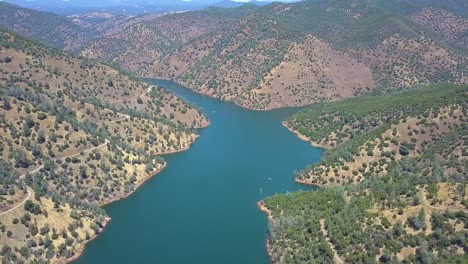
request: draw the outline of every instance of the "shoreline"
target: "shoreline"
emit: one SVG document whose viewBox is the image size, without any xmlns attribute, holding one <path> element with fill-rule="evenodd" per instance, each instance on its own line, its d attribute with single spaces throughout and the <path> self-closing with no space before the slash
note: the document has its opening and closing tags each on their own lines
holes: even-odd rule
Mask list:
<svg viewBox="0 0 468 264">
<path fill-rule="evenodd" d="M 272 211 L 265 206 L 262 201 L 258 201 L 260 202 L 257 202 L 257 205 L 258 209 L 264 213 L 270 221 L 274 220 Z"/>
<path fill-rule="evenodd" d="M 145 183 L 149 180 L 156 176 L 164 170 L 167 166 L 167 162 L 165 160 L 163 166 L 159 169 L 152 171 L 154 172 L 148 173 L 150 175 L 142 179 L 142 181 L 136 184 L 134 190 L 128 193 L 123 195 L 117 196 L 109 200 L 105 201 L 99 203 L 100 207 L 103 207 L 123 199 L 127 198 L 135 192 Z M 155 154 L 156 155 L 164 155 L 173 154 L 185 151 L 187 151 L 192 145 L 199 137 L 199 135 L 195 135 L 194 140 L 187 146 L 178 150 L 169 151 Z"/>
<path fill-rule="evenodd" d="M 149 180 L 156 176 L 164 170 L 167 166 L 167 162 L 164 161 L 164 163 L 162 167 L 158 170 L 156 170 L 154 171 L 148 174 L 150 175 L 142 179 L 143 180 L 135 185 L 135 189 L 132 191 L 123 195 L 113 197 L 112 199 L 105 201 L 99 203 L 99 206 L 102 207 L 106 206 L 110 204 L 121 200 L 127 198 L 135 192 L 144 184 Z"/>
<path fill-rule="evenodd" d="M 263 201 L 258 201 L 257 204 L 258 209 L 266 215 L 269 222 L 274 221 L 273 214 L 271 210 L 266 207 L 263 203 Z M 273 260 L 271 252 L 272 252 L 272 248 L 270 239 L 270 235 L 267 235 L 266 240 L 266 247 L 267 253 L 269 257 L 271 263 L 273 264 L 275 263 Z"/>
<path fill-rule="evenodd" d="M 127 198 L 136 192 L 142 185 L 146 183 L 151 179 L 155 177 L 164 170 L 167 166 L 167 162 L 164 162 L 163 166 L 159 169 L 149 174 L 149 176 L 144 178 L 142 181 L 135 185 L 135 189 L 129 193 L 119 196 L 117 196 L 109 200 L 98 203 L 101 208 L 110 204 Z M 98 234 L 94 234 L 90 239 L 83 243 L 80 247 L 76 249 L 76 255 L 66 260 L 62 263 L 67 264 L 72 263 L 76 261 L 81 257 L 85 250 L 88 243 L 98 238 L 99 236 L 104 230 L 108 224 L 113 218 L 106 216 L 101 228 L 100 229 Z"/>
<path fill-rule="evenodd" d="M 302 184 L 304 185 L 316 187 L 320 188 L 323 187 L 322 185 L 308 182 L 304 180 L 301 180 L 296 178 L 294 179 L 296 183 Z"/>
<path fill-rule="evenodd" d="M 98 203 L 101 208 L 110 204 L 127 198 L 136 192 L 140 187 L 146 183 L 151 179 L 155 177 L 160 173 L 166 168 L 168 163 L 167 164 L 166 160 L 161 168 L 149 173 L 147 177 L 143 178 L 143 180 L 135 185 L 135 189 L 127 194 L 116 196 L 109 200 Z M 68 259 L 63 262 L 58 262 L 61 263 L 68 264 L 77 261 L 81 257 L 85 250 L 88 243 L 98 238 L 99 236 L 104 230 L 108 224 L 113 218 L 106 216 L 103 223 L 101 228 L 99 234 L 94 234 L 90 239 L 86 241 L 82 244 L 76 249 L 76 255 Z M 185 151 L 189 149 L 199 136 L 200 135 L 196 135 L 194 141 L 186 147 L 179 150 L 173 151 L 170 153 L 159 153 L 156 155 L 161 155 L 172 154 Z"/>
<path fill-rule="evenodd" d="M 195 134 L 194 139 L 192 142 L 185 147 L 178 150 L 167 151 L 159 153 L 154 154 L 156 155 L 166 155 L 173 154 L 185 151 L 189 149 L 192 145 L 200 136 L 201 135 Z M 205 127 L 199 129 L 202 129 L 207 127 L 211 124 L 209 124 Z"/>
<path fill-rule="evenodd" d="M 85 248 L 86 248 L 86 244 L 96 239 L 103 231 L 108 224 L 108 223 L 113 219 L 108 216 L 106 216 L 103 223 L 100 224 L 102 224 L 102 228 L 99 229 L 99 233 L 98 234 L 94 233 L 89 240 L 82 244 L 76 249 L 75 254 L 74 256 L 68 259 L 67 259 L 63 262 L 58 262 L 61 263 L 71 263 L 79 259 L 84 252 Z"/>
<path fill-rule="evenodd" d="M 304 141 L 308 142 L 314 147 L 320 148 L 322 149 L 329 150 L 333 149 L 333 148 L 320 144 L 317 143 L 313 141 L 308 137 L 303 135 L 297 131 L 288 126 L 284 120 L 282 123 L 282 125 L 285 127 L 291 132 L 295 134 L 298 138 Z"/>
<path fill-rule="evenodd" d="M 304 141 L 309 142 L 313 147 L 322 148 L 320 149 L 330 150 L 331 148 L 323 146 L 311 141 L 309 138 L 301 134 L 288 126 L 287 125 L 285 121 L 283 121 L 282 124 L 285 127 L 291 132 L 295 134 L 298 138 Z M 266 215 L 269 222 L 274 221 L 272 211 L 265 206 L 262 201 L 258 201 L 260 202 L 257 202 L 257 206 L 259 209 L 261 211 Z M 266 240 L 266 247 L 267 253 L 272 264 L 276 264 L 272 256 L 272 247 L 270 235 L 267 235 Z M 293 179 L 297 183 L 309 186 L 317 187 L 318 188 L 322 187 L 322 186 L 308 182 L 304 180 L 301 180 L 297 178 Z"/>
<path fill-rule="evenodd" d="M 117 196 L 107 201 L 100 202 L 99 205 L 102 207 L 126 198 L 127 198 L 140 188 L 142 185 L 152 178 L 156 176 L 164 170 L 167 166 L 167 162 L 165 160 L 163 166 L 159 169 L 153 171 L 153 172 L 149 173 L 148 172 L 149 176 L 144 178 L 141 182 L 137 183 L 134 190 L 126 194 L 119 196 Z M 173 154 L 185 151 L 187 151 L 192 145 L 199 137 L 198 133 L 194 137 L 194 139 L 190 144 L 185 147 L 178 150 L 175 150 L 164 152 L 154 154 L 157 156 L 172 154 Z"/>
<path fill-rule="evenodd" d="M 266 239 L 266 246 L 267 252 L 269 256 L 270 261 L 272 264 L 276 264 L 277 263 L 273 260 L 272 253 L 272 247 L 271 242 L 269 234 Z"/>
<path fill-rule="evenodd" d="M 318 102 L 308 103 L 310 104 L 290 105 L 276 107 L 258 108 L 254 108 L 244 104 L 244 105 L 241 104 L 236 101 L 235 98 L 230 100 L 224 99 L 219 98 L 214 95 L 207 93 L 209 92 L 198 91 L 188 85 L 184 83 L 179 81 L 178 79 L 174 79 L 162 78 L 146 76 L 139 76 L 139 78 L 146 82 L 146 80 L 158 80 L 172 82 L 182 86 L 198 94 L 202 95 L 225 102 L 229 102 L 241 108 L 253 111 L 261 112 L 265 112 L 274 110 L 294 108 L 299 108 L 304 107 L 315 104 Z"/>
</svg>

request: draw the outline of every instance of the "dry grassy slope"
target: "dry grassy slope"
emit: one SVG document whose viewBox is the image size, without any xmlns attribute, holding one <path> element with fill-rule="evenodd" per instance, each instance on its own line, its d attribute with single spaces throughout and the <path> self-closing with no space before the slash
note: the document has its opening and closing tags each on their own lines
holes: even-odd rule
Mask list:
<svg viewBox="0 0 468 264">
<path fill-rule="evenodd" d="M 20 204 L 18 208 L 0 216 L 0 243 L 2 247 L 1 261 L 28 262 L 36 259 L 49 260 L 53 263 L 63 263 L 67 259 L 78 257 L 83 249 L 84 244 L 98 234 L 107 221 L 99 206 L 127 196 L 141 184 L 164 168 L 166 162 L 158 155 L 185 150 L 198 136 L 186 128 L 206 126 L 209 122 L 198 111 L 164 90 L 131 79 L 108 66 L 80 59 L 26 40 L 6 32 L 0 32 L 0 165 L 11 164 L 12 169 L 2 169 L 1 173 L 15 171 L 17 176 L 29 173 L 10 184 L 3 184 L 0 193 L 0 203 L 1 213 Z M 19 203 L 27 199 L 26 190 L 30 187 L 34 191 L 32 202 L 41 208 L 40 213 L 25 215 L 25 207 Z"/>
<path fill-rule="evenodd" d="M 435 196 L 427 199 L 429 186 L 417 186 L 419 203 L 415 205 L 412 197 L 399 197 L 403 200 L 406 200 L 407 205 L 405 209 L 397 208 L 382 208 L 382 205 L 376 203 L 368 212 L 373 216 L 368 223 L 379 226 L 387 226 L 387 228 L 395 228 L 400 225 L 404 233 L 412 236 L 425 235 L 430 235 L 440 231 L 433 226 L 433 220 L 432 215 L 448 212 L 468 212 L 462 201 L 467 199 L 465 184 L 455 183 L 439 183 L 434 185 L 437 190 Z M 396 256 L 399 262 L 414 256 L 421 247 L 406 245 L 400 249 Z M 460 219 L 449 219 L 445 225 L 457 232 L 462 232 L 466 229 L 463 223 Z M 446 249 L 454 254 L 463 256 L 465 253 L 463 247 L 452 245 L 448 245 Z M 424 228 L 416 229 L 411 226 L 412 219 L 420 219 L 424 226 Z M 383 255 L 383 250 L 380 250 L 380 254 L 377 255 L 376 261 Z M 421 212 L 424 212 L 424 216 L 421 220 Z M 355 193 L 351 195 L 359 196 L 361 194 Z"/>
<path fill-rule="evenodd" d="M 389 89 L 409 88 L 417 84 L 439 82 L 444 81 L 462 83 L 468 83 L 466 70 L 468 63 L 466 56 L 450 51 L 429 39 L 421 38 L 405 38 L 398 35 L 389 36 L 380 45 L 356 50 L 350 49 L 343 52 L 335 49 L 330 44 L 311 35 L 304 41 L 290 43 L 288 50 L 284 41 L 269 35 L 264 39 L 256 41 L 257 34 L 243 30 L 242 33 L 234 34 L 233 41 L 225 48 L 214 55 L 209 53 L 210 47 L 215 47 L 218 40 L 227 38 L 215 36 L 203 42 L 209 45 L 205 47 L 185 46 L 181 53 L 169 54 L 163 62 L 155 62 L 152 66 L 157 72 L 145 71 L 145 77 L 154 74 L 163 78 L 175 78 L 183 84 L 199 92 L 225 100 L 232 100 L 244 107 L 261 110 L 292 106 L 300 106 L 322 101 L 337 100 L 354 96 L 375 88 L 377 84 L 382 85 Z M 254 45 L 254 48 L 244 49 L 243 45 Z M 158 75 L 162 71 L 170 74 Z M 280 54 L 285 48 L 284 57 Z"/>
<path fill-rule="evenodd" d="M 215 44 L 211 52 L 200 61 L 177 78 L 183 84 L 199 92 L 206 94 L 225 100 L 231 100 L 239 103 L 243 101 L 239 96 L 256 86 L 261 77 L 268 73 L 273 66 L 280 62 L 289 42 L 284 36 L 284 29 L 278 26 L 274 20 L 262 14 L 254 12 L 230 27 L 228 31 L 217 33 L 222 35 Z"/>
<path fill-rule="evenodd" d="M 202 35 L 221 28 L 222 25 L 229 23 L 230 17 L 215 17 L 198 15 L 198 12 L 194 12 L 190 15 L 180 14 L 166 15 L 162 16 L 158 15 L 150 15 L 118 24 L 118 26 L 107 29 L 104 34 L 81 53 L 88 57 L 104 61 L 117 63 L 124 69 L 134 71 L 138 71 L 165 55 L 170 51 L 173 51 L 182 45 Z"/>
<path fill-rule="evenodd" d="M 300 182 L 322 186 L 337 185 L 362 182 L 365 178 L 364 174 L 367 172 L 375 173 L 379 175 L 385 174 L 387 168 L 392 160 L 400 161 L 403 157 L 415 157 L 425 152 L 428 147 L 443 134 L 446 133 L 467 123 L 466 115 L 466 111 L 461 105 L 454 105 L 425 113 L 428 117 L 419 116 L 417 117 L 412 116 L 401 120 L 398 124 L 393 124 L 377 138 L 366 141 L 363 145 L 358 148 L 358 152 L 354 154 L 351 161 L 347 161 L 342 158 L 335 164 L 331 166 L 323 165 L 317 166 L 301 175 L 299 179 Z M 314 143 L 328 146 L 332 146 L 336 144 L 335 136 Z M 399 151 L 400 147 L 408 143 L 414 144 L 413 148 L 406 154 L 402 155 Z M 333 133 L 335 135 L 346 130 L 345 134 L 353 134 L 360 128 L 350 129 L 347 123 L 347 127 Z M 350 137 L 345 137 L 344 143 Z"/>
<path fill-rule="evenodd" d="M 434 184 L 417 186 L 417 205 L 414 201 L 414 197 L 408 197 L 402 196 L 400 197 L 407 205 L 404 210 L 397 208 L 382 208 L 382 204 L 376 204 L 367 211 L 373 215 L 372 222 L 377 225 L 388 225 L 394 228 L 398 225 L 403 224 L 403 229 L 405 233 L 412 235 L 430 235 L 440 231 L 435 229 L 432 215 L 448 212 L 452 213 L 456 212 L 467 213 L 468 209 L 464 204 L 468 200 L 466 184 L 461 183 L 444 182 Z M 420 247 L 414 246 L 407 246 L 402 248 L 397 255 L 399 261 L 406 259 L 411 255 L 415 255 L 417 251 Z M 450 219 L 447 224 L 455 231 L 459 232 L 467 229 L 460 219 Z M 412 218 L 419 218 L 422 211 L 424 214 L 424 218 L 419 220 L 424 224 L 424 228 L 420 229 L 415 229 L 409 224 Z M 465 255 L 464 248 L 458 246 L 451 245 L 446 248 L 456 255 Z M 356 192 L 351 195 L 361 195 Z"/>
<path fill-rule="evenodd" d="M 349 50 L 357 60 L 373 69 L 375 82 L 387 86 L 391 89 L 405 88 L 414 86 L 420 84 L 443 82 L 468 83 L 467 71 L 468 67 L 468 58 L 462 54 L 456 53 L 447 49 L 430 39 L 424 37 L 414 38 L 407 38 L 397 35 L 393 35 L 388 37 L 375 47 L 355 50 Z"/>
<path fill-rule="evenodd" d="M 463 46 L 468 48 L 468 19 L 457 15 L 442 9 L 425 8 L 411 15 L 411 19 L 415 22 L 421 25 L 429 27 L 434 30 L 440 33 L 450 40 Z"/>
<path fill-rule="evenodd" d="M 309 36 L 305 41 L 298 43 L 292 43 L 286 53 L 282 62 L 278 65 L 274 67 L 255 89 L 249 91 L 243 95 L 242 103 L 245 103 L 247 107 L 264 109 L 271 108 L 276 108 L 284 106 L 301 106 L 324 100 L 337 100 L 351 97 L 356 93 L 363 92 L 372 89 L 375 85 L 372 75 L 371 69 L 363 64 L 356 61 L 345 53 L 337 51 L 325 42 L 313 36 Z"/>
<path fill-rule="evenodd" d="M 454 32 L 448 34 L 463 38 L 465 20 L 435 11 L 436 16 L 428 22 L 427 15 L 414 13 L 413 22 L 389 11 L 377 9 L 364 1 L 352 0 L 337 3 L 301 3 L 293 5 L 276 4 L 247 11 L 234 8 L 232 12 L 214 10 L 194 12 L 158 17 L 144 18 L 95 41 L 83 54 L 97 59 L 114 62 L 145 77 L 154 78 L 173 79 L 201 93 L 225 100 L 231 100 L 244 107 L 262 110 L 288 106 L 306 105 L 319 101 L 346 98 L 379 86 L 386 90 L 408 88 L 420 83 L 451 82 L 467 83 L 467 55 L 453 51 L 443 40 L 435 41 L 428 36 L 436 37 L 453 26 Z M 326 17 L 314 20 L 309 17 Z M 426 34 L 425 38 L 414 37 Z M 425 25 L 419 28 L 416 23 Z"/>
<path fill-rule="evenodd" d="M 70 20 L 64 17 L 52 13 L 42 12 L 24 8 L 11 4 L 3 2 L 0 2 L 0 26 L 19 33 L 26 36 L 34 38 L 57 48 L 62 48 L 69 51 L 76 51 L 89 44 L 92 39 L 94 34 L 91 30 L 87 30 L 75 24 Z"/>
<path fill-rule="evenodd" d="M 109 219 L 103 218 L 98 219 L 93 215 L 83 210 L 74 209 L 67 205 L 61 205 L 57 208 L 54 203 L 50 198 L 41 198 L 41 201 L 34 201 L 34 203 L 40 206 L 43 213 L 36 215 L 29 212 L 22 207 L 6 215 L 0 217 L 0 221 L 6 230 L 0 237 L 0 241 L 4 252 L 2 260 L 7 261 L 7 257 L 13 254 L 20 256 L 13 263 L 20 263 L 23 261 L 30 261 L 34 259 L 47 259 L 49 263 L 66 263 L 77 257 L 84 249 L 84 242 L 94 238 L 102 229 L 107 223 Z M 43 257 L 40 253 L 38 257 L 33 256 L 33 251 L 27 251 L 28 245 L 36 251 L 44 250 Z M 12 231 L 11 238 L 4 234 L 9 231 Z M 75 253 L 73 255 L 69 255 L 64 248 Z M 72 210 L 79 219 L 71 217 Z M 38 234 L 33 235 L 30 231 L 36 229 L 39 231 L 31 231 Z M 14 224 L 12 223 L 20 219 L 18 223 Z M 53 249 L 57 253 L 52 253 Z M 26 221 L 22 219 L 30 219 Z"/>
<path fill-rule="evenodd" d="M 190 69 L 190 68 L 207 56 L 222 36 L 213 34 L 214 35 L 203 38 L 198 38 L 193 40 L 191 45 L 184 45 L 176 52 L 170 53 L 159 59 L 157 59 L 139 71 L 142 76 L 147 77 L 156 77 L 164 79 L 174 79 Z"/>
<path fill-rule="evenodd" d="M 18 86 L 25 82 L 31 81 L 39 85 L 44 85 L 53 94 L 60 92 L 83 98 L 95 99 L 124 108 L 132 109 L 150 114 L 154 118 L 167 118 L 173 115 L 173 123 L 181 123 L 187 126 L 202 127 L 207 125 L 207 119 L 197 111 L 173 95 L 162 89 L 136 81 L 121 73 L 109 66 L 73 57 L 65 56 L 60 52 L 56 53 L 44 51 L 39 48 L 27 52 L 34 52 L 35 56 L 29 55 L 23 51 L 10 48 L 1 48 L 0 55 L 3 62 L 7 57 L 13 60 L 8 63 L 3 63 L 2 74 L 8 79 L 14 79 Z M 32 72 L 27 74 L 24 72 Z"/>
</svg>

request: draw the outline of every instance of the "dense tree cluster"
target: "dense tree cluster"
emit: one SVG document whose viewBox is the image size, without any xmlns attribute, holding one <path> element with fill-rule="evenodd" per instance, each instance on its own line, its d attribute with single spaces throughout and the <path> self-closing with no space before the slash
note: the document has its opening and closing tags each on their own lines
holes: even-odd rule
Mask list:
<svg viewBox="0 0 468 264">
<path fill-rule="evenodd" d="M 316 191 L 271 196 L 263 201 L 273 214 L 269 230 L 270 254 L 275 262 L 286 263 L 330 263 L 337 257 L 346 262 L 353 263 L 395 262 L 426 263 L 444 262 L 453 258 L 466 262 L 468 214 L 465 198 L 467 158 L 461 155 L 467 148 L 468 141 L 466 112 L 462 111 L 460 116 L 449 115 L 433 126 L 441 126 L 452 118 L 460 121 L 460 125 L 454 126 L 433 139 L 431 144 L 422 149 L 420 153 L 408 155 L 414 149 L 413 142 L 400 145 L 401 159 L 390 160 L 382 172 L 366 170 L 365 177 L 359 183 L 347 184 L 334 182 L 331 187 L 321 188 Z M 467 86 L 435 85 L 384 97 L 363 97 L 350 100 L 313 106 L 296 114 L 286 123 L 318 143 L 324 137 L 326 142 L 331 131 L 337 135 L 333 149 L 327 151 L 321 162 L 306 170 L 319 166 L 332 170 L 338 167 L 343 160 L 351 161 L 357 158 L 357 149 L 370 139 L 378 137 L 388 128 L 387 124 L 397 123 L 412 116 L 426 115 L 428 110 L 441 109 L 447 106 L 458 106 L 466 110 L 466 102 L 463 95 L 467 92 Z M 450 191 L 439 194 L 441 186 L 452 186 Z M 341 133 L 335 133 L 345 125 L 352 128 Z M 444 203 L 448 196 L 454 201 L 450 204 Z M 431 116 L 425 116 L 427 124 L 432 121 Z M 405 250 L 411 253 L 402 257 Z"/>
</svg>

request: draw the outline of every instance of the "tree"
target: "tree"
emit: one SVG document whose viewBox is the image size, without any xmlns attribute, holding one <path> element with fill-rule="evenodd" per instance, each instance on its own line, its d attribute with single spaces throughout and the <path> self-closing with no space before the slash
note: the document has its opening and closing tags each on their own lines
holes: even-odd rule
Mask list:
<svg viewBox="0 0 468 264">
<path fill-rule="evenodd" d="M 25 125 L 29 128 L 33 128 L 35 126 L 35 122 L 34 121 L 30 115 L 28 115 L 25 120 Z"/>
<path fill-rule="evenodd" d="M 40 111 L 37 115 L 37 118 L 40 120 L 44 120 L 48 117 L 47 116 L 45 113 L 41 112 Z"/>
<path fill-rule="evenodd" d="M 23 257 L 28 258 L 30 253 L 28 248 L 25 246 L 23 246 L 19 251 L 19 252 Z"/>
<path fill-rule="evenodd" d="M 6 97 L 2 99 L 3 101 L 3 109 L 8 110 L 6 111 L 11 110 L 12 107 L 11 106 L 10 101 L 8 97 Z"/>
<path fill-rule="evenodd" d="M 114 87 L 114 83 L 111 76 L 109 76 L 108 79 L 108 86 L 113 87 Z"/>
<path fill-rule="evenodd" d="M 399 149 L 399 153 L 403 156 L 405 156 L 409 155 L 409 150 L 406 145 L 401 145 Z"/>
<path fill-rule="evenodd" d="M 10 154 L 10 158 L 15 160 L 15 167 L 20 168 L 26 168 L 30 165 L 30 161 L 28 160 L 25 152 L 23 151 L 25 150 L 18 149 L 14 149 Z"/>
<path fill-rule="evenodd" d="M 33 156 L 37 158 L 41 156 L 41 152 L 42 152 L 40 147 L 36 144 L 35 143 L 32 147 L 31 151 L 33 155 Z"/>
<path fill-rule="evenodd" d="M 29 200 L 27 200 L 24 205 L 24 209 L 36 215 L 37 215 L 43 212 L 42 211 L 39 205 L 34 203 L 33 201 Z"/>
<path fill-rule="evenodd" d="M 1 256 L 5 256 L 7 254 L 11 252 L 11 247 L 7 245 L 3 245 L 1 251 L 0 249 L 0 254 Z"/>
<path fill-rule="evenodd" d="M 30 127 L 25 124 L 23 127 L 23 136 L 25 137 L 29 137 L 31 135 L 32 131 Z"/>
<path fill-rule="evenodd" d="M 418 220 L 420 224 L 422 229 L 426 229 L 425 218 L 426 216 L 424 208 L 422 208 L 419 213 L 418 216 Z"/>
<path fill-rule="evenodd" d="M 7 186 L 14 183 L 18 178 L 18 175 L 16 171 L 13 167 L 10 162 L 6 161 L 7 160 L 0 159 L 0 185 L 5 185 Z"/>
<path fill-rule="evenodd" d="M 154 171 L 154 167 L 152 163 L 150 162 L 149 161 L 146 165 L 146 169 L 145 169 L 147 173 L 152 173 Z"/>
<path fill-rule="evenodd" d="M 86 166 L 81 165 L 80 168 L 80 176 L 84 179 L 85 179 L 89 176 L 87 174 L 87 170 Z"/>
<path fill-rule="evenodd" d="M 37 138 L 37 142 L 40 144 L 43 144 L 46 140 L 46 138 L 44 132 L 41 130 L 39 130 Z"/>
</svg>

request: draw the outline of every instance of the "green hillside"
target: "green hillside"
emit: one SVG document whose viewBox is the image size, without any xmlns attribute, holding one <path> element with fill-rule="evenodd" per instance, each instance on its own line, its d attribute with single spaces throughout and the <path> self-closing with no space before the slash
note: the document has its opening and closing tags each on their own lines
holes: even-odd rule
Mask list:
<svg viewBox="0 0 468 264">
<path fill-rule="evenodd" d="M 294 115 L 286 124 L 315 143 L 329 147 L 322 160 L 297 175 L 297 181 L 326 187 L 316 191 L 273 196 L 264 200 L 263 204 L 272 211 L 273 218 L 270 222 L 270 253 L 274 263 L 307 263 L 312 261 L 318 263 L 373 263 L 377 262 L 396 263 L 446 263 L 458 259 L 459 263 L 466 261 L 466 240 L 468 221 L 468 203 L 466 170 L 468 164 L 466 100 L 467 86 L 438 85 L 418 88 L 384 97 L 362 97 L 334 103 L 319 104 Z"/>
</svg>

